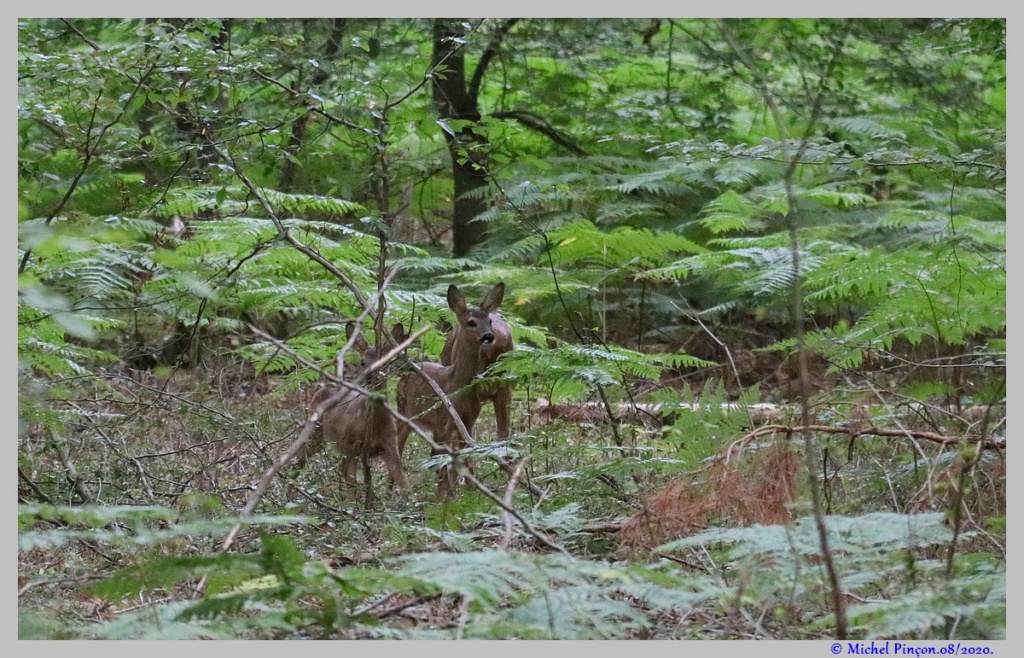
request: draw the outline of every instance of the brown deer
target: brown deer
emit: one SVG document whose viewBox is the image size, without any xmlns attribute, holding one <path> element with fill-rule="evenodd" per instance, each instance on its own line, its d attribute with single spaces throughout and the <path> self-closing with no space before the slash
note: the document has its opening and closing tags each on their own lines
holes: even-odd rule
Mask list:
<svg viewBox="0 0 1024 658">
<path fill-rule="evenodd" d="M 423 375 L 430 377 L 448 397 L 467 431 L 471 434 L 481 408 L 480 397 L 467 387 L 485 366 L 484 350 L 496 341 L 492 325 L 492 313 L 500 306 L 504 293 L 504 283 L 498 283 L 485 296 L 479 307 L 468 307 L 464 297 L 455 285 L 450 285 L 447 292 L 448 305 L 456 316 L 455 343 L 451 351 L 454 359 L 450 365 L 422 361 L 418 365 L 424 375 L 411 371 L 400 378 L 397 389 L 397 404 L 399 412 L 415 420 L 420 426 L 432 432 L 434 443 L 457 450 L 466 446 L 448 410 L 438 400 L 432 387 L 423 379 Z M 445 466 L 438 471 L 438 499 L 443 500 L 454 497 L 457 487 L 457 475 L 453 468 Z M 405 423 L 398 430 L 398 452 L 403 453 L 410 428 Z M 442 452 L 434 449 L 432 455 Z"/>
<path fill-rule="evenodd" d="M 363 466 L 367 507 L 372 504 L 372 487 L 369 461 L 371 457 L 382 456 L 392 485 L 404 489 L 409 487 L 408 479 L 401 460 L 394 418 L 384 407 L 385 401 L 368 397 L 356 391 L 348 390 L 338 402 L 325 410 L 312 438 L 299 452 L 295 460 L 298 468 L 303 468 L 309 457 L 323 449 L 326 442 L 333 443 L 340 457 L 338 465 L 339 484 L 352 486 L 356 484 L 355 461 L 359 457 Z M 356 335 L 353 345 L 360 353 L 360 374 L 379 358 L 377 349 L 369 345 L 361 335 Z M 364 385 L 369 392 L 386 392 L 386 381 L 378 370 L 369 376 Z M 313 397 L 310 404 L 311 411 L 338 392 L 338 387 L 331 386 L 320 389 Z M 354 323 L 346 324 L 346 335 L 350 340 L 357 330 Z M 392 331 L 393 337 L 404 336 L 404 328 L 399 323 Z M 339 355 L 338 374 L 341 375 L 341 360 Z"/>
<path fill-rule="evenodd" d="M 490 401 L 493 406 L 497 427 L 497 435 L 500 440 L 508 440 L 510 429 L 510 411 L 512 395 L 511 387 L 506 384 L 491 382 L 475 385 L 472 392 L 478 396 L 480 403 Z M 480 364 L 479 374 L 485 372 L 501 355 L 514 349 L 514 343 L 510 327 L 499 313 L 490 313 L 491 329 L 495 340 L 490 344 L 481 346 L 483 359 Z M 461 325 L 456 324 L 453 331 L 446 340 L 440 356 L 440 362 L 445 365 L 451 365 L 459 356 L 455 350 L 463 348 L 464 343 L 459 342 Z"/>
</svg>

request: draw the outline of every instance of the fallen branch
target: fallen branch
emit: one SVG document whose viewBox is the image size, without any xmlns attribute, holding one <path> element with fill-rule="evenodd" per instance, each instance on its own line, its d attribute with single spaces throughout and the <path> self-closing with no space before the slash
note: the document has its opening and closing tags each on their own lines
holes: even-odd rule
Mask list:
<svg viewBox="0 0 1024 658">
<path fill-rule="evenodd" d="M 616 418 L 619 422 L 648 425 L 655 424 L 660 425 L 671 424 L 678 413 L 682 411 L 695 411 L 710 410 L 710 405 L 697 403 L 668 404 L 664 403 L 620 403 L 614 406 Z M 609 421 L 604 403 L 595 402 L 565 403 L 552 404 L 546 398 L 539 398 L 536 405 L 536 413 L 542 419 L 557 419 L 578 423 L 603 423 Z M 787 407 L 768 403 L 761 403 L 750 405 L 742 405 L 735 403 L 722 403 L 719 407 L 725 412 L 747 412 L 754 423 L 777 419 L 788 411 Z"/>
<path fill-rule="evenodd" d="M 621 531 L 623 521 L 613 521 L 611 522 L 604 522 L 589 524 L 584 526 L 579 529 L 579 532 L 586 533 L 596 534 L 617 533 Z"/>
<path fill-rule="evenodd" d="M 946 446 L 975 445 L 982 449 L 1006 449 L 1005 437 L 984 438 L 980 436 L 966 435 L 962 437 L 951 437 L 932 432 L 919 430 L 855 426 L 839 427 L 819 425 L 798 426 L 794 427 L 783 425 L 765 425 L 754 430 L 729 445 L 722 455 L 726 462 L 735 456 L 739 456 L 743 449 L 759 436 L 781 432 L 787 435 L 798 432 L 813 432 L 831 434 L 844 434 L 850 436 L 851 440 L 861 436 L 877 436 L 918 439 L 940 444 Z"/>
</svg>

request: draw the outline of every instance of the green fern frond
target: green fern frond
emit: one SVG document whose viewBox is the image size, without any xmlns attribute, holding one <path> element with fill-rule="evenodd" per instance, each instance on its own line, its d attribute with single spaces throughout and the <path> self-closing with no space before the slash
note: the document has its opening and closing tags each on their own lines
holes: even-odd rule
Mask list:
<svg viewBox="0 0 1024 658">
<path fill-rule="evenodd" d="M 545 244 L 543 237 L 531 235 L 503 247 L 497 247 L 492 251 L 488 261 L 494 263 L 525 263 L 536 262 L 543 251 Z"/>
<path fill-rule="evenodd" d="M 715 364 L 681 353 L 644 354 L 615 346 L 603 347 L 570 344 L 548 349 L 536 349 L 525 345 L 506 355 L 496 365 L 495 372 L 532 385 L 575 382 L 587 385 L 572 384 L 562 393 L 568 397 L 582 393 L 596 385 L 607 386 L 620 386 L 627 377 L 634 377 L 657 381 L 664 369 L 686 367 L 707 367 Z"/>
<path fill-rule="evenodd" d="M 1004 252 L 1006 245 L 1006 224 L 1002 221 L 981 221 L 969 215 L 955 215 L 950 217 L 947 211 L 916 209 L 899 205 L 878 219 L 877 225 L 870 228 L 884 235 L 886 246 L 890 249 L 909 246 L 920 248 L 926 247 L 930 243 L 956 241 L 971 248 L 997 254 Z"/>
<path fill-rule="evenodd" d="M 84 237 L 88 237 L 100 243 L 141 243 L 150 242 L 156 234 L 167 233 L 167 229 L 159 222 L 146 218 L 142 218 L 123 215 L 106 215 L 108 216 L 91 218 L 73 230 Z"/>
<path fill-rule="evenodd" d="M 18 304 L 18 356 L 20 373 L 54 378 L 59 375 L 85 375 L 91 373 L 90 365 L 115 361 L 116 357 L 107 351 L 65 342 L 65 333 L 71 331 L 78 335 L 90 335 L 96 330 L 121 328 L 122 324 L 116 320 L 99 318 L 89 314 L 67 311 L 54 312 L 48 308 L 34 308 L 28 303 L 37 297 L 36 295 L 23 295 Z"/>
<path fill-rule="evenodd" d="M 288 194 L 269 189 L 263 189 L 262 192 L 278 216 L 289 214 L 301 217 L 318 216 L 329 218 L 339 218 L 360 213 L 367 213 L 365 207 L 355 202 L 337 198 L 318 195 L 298 194 Z"/>
<path fill-rule="evenodd" d="M 207 622 L 183 621 L 178 618 L 189 608 L 190 601 L 176 601 L 159 606 L 154 610 L 141 610 L 128 612 L 103 625 L 89 627 L 83 634 L 83 639 L 118 640 L 126 639 L 139 640 L 204 640 L 231 639 L 237 637 L 237 632 L 225 625 Z"/>
<path fill-rule="evenodd" d="M 269 219 L 246 217 L 233 217 L 235 218 L 206 222 L 191 222 L 193 237 L 175 249 L 184 255 L 197 258 L 208 252 L 215 254 L 225 252 L 229 255 L 243 255 L 257 243 L 270 241 L 278 234 L 277 230 Z M 230 250 L 225 249 L 228 245 L 235 248 Z M 219 245 L 218 249 L 213 248 Z"/>
<path fill-rule="evenodd" d="M 681 260 L 667 266 L 648 270 L 644 275 L 651 280 L 656 280 L 685 279 L 692 273 L 693 269 L 691 263 L 687 260 Z"/>
<path fill-rule="evenodd" d="M 471 608 L 480 610 L 466 629 L 467 637 L 488 638 L 555 639 L 626 638 L 651 626 L 648 610 L 683 611 L 722 594 L 720 588 L 708 578 L 678 578 L 665 572 L 641 567 L 619 567 L 559 556 L 487 550 L 461 553 L 428 553 L 403 557 L 398 560 L 397 576 L 419 583 L 433 591 L 460 594 L 472 601 Z"/>
<path fill-rule="evenodd" d="M 544 589 L 547 583 L 546 574 L 538 568 L 535 561 L 502 551 L 493 550 L 459 554 L 441 553 L 424 553 L 405 556 L 400 560 L 399 574 L 448 592 L 457 593 L 475 600 L 491 603 L 526 592 L 534 592 Z"/>
<path fill-rule="evenodd" d="M 915 637 L 941 637 L 951 615 L 969 628 L 964 630 L 971 637 L 990 639 L 1005 639 L 1006 579 L 1005 568 L 986 566 L 964 573 L 958 573 L 952 578 L 932 579 L 927 583 L 916 587 L 891 600 L 878 600 L 849 606 L 847 612 L 850 622 L 865 629 L 866 638 Z"/>
<path fill-rule="evenodd" d="M 788 235 L 780 232 L 776 232 L 765 235 L 751 236 L 718 237 L 708 241 L 708 246 L 716 251 L 721 250 L 737 250 L 748 249 L 771 250 L 789 247 L 791 243 Z"/>
<path fill-rule="evenodd" d="M 351 225 L 329 221 L 292 218 L 282 219 L 282 225 L 294 234 L 301 241 L 309 242 L 315 239 L 328 239 L 335 242 L 341 242 L 345 240 L 376 240 L 375 228 L 360 222 L 355 222 Z"/>
<path fill-rule="evenodd" d="M 700 220 L 700 224 L 716 235 L 731 231 L 745 231 L 755 227 L 760 214 L 760 209 L 753 203 L 734 190 L 730 190 L 707 204 L 702 211 L 705 216 Z"/>
<path fill-rule="evenodd" d="M 701 253 L 705 250 L 693 242 L 675 233 L 654 233 L 646 229 L 636 229 L 629 227 L 619 227 L 611 231 L 602 231 L 588 220 L 580 220 L 563 226 L 548 235 L 553 246 L 552 257 L 559 266 L 591 264 L 602 267 L 620 267 L 632 262 L 646 268 L 651 268 L 668 265 L 675 253 Z"/>
<path fill-rule="evenodd" d="M 664 194 L 681 195 L 691 191 L 689 187 L 680 183 L 667 180 L 675 173 L 669 169 L 658 170 L 638 173 L 627 177 L 609 188 L 624 194 L 640 191 L 656 194 Z"/>
<path fill-rule="evenodd" d="M 424 254 L 416 256 L 408 256 L 401 258 L 399 262 L 403 273 L 417 273 L 434 275 L 440 273 L 456 273 L 462 270 L 480 267 L 479 262 L 468 258 L 447 258 Z"/>
<path fill-rule="evenodd" d="M 829 119 L 827 123 L 833 128 L 850 134 L 875 140 L 885 138 L 895 138 L 906 139 L 906 135 L 900 131 L 885 126 L 879 119 L 868 116 L 854 116 L 852 117 L 838 117 Z"/>
<path fill-rule="evenodd" d="M 176 216 L 193 217 L 215 209 L 220 205 L 217 198 L 221 188 L 200 188 L 187 188 L 176 190 L 168 194 L 163 201 L 153 211 L 154 216 L 168 218 Z"/>
<path fill-rule="evenodd" d="M 509 210 L 515 212 L 530 212 L 538 208 L 556 204 L 561 204 L 582 199 L 584 194 L 580 191 L 576 191 L 568 183 L 573 181 L 570 177 L 559 181 L 548 184 L 540 185 L 529 182 L 517 185 L 506 190 L 506 203 Z"/>
<path fill-rule="evenodd" d="M 599 206 L 594 217 L 595 224 L 603 225 L 614 225 L 627 220 L 631 220 L 658 217 L 664 214 L 664 207 L 651 203 L 639 203 L 632 201 L 613 201 Z"/>
<path fill-rule="evenodd" d="M 924 249 L 905 249 L 897 253 L 873 249 L 839 254 L 807 277 L 808 299 L 814 302 L 843 300 L 860 304 L 867 309 L 851 327 L 839 326 L 809 335 L 809 344 L 839 367 L 856 367 L 861 364 L 863 351 L 888 350 L 897 338 L 903 338 L 916 345 L 926 336 L 950 344 L 964 344 L 970 337 L 993 331 L 1000 333 L 1005 330 L 1005 270 L 988 257 L 967 251 L 960 252 L 957 259 L 941 258 Z"/>
<path fill-rule="evenodd" d="M 737 246 L 728 250 L 693 256 L 688 264 L 692 271 L 702 273 L 726 285 L 733 286 L 754 296 L 778 297 L 783 296 L 791 289 L 794 277 L 791 248 L 787 245 L 774 247 L 754 246 L 739 246 L 753 244 L 750 240 L 720 240 Z M 824 258 L 813 253 L 810 247 L 800 256 L 800 272 L 806 276 L 820 267 Z"/>
<path fill-rule="evenodd" d="M 744 187 L 752 184 L 760 180 L 764 174 L 764 167 L 755 162 L 746 161 L 738 159 L 727 159 L 719 163 L 713 170 L 713 178 L 714 182 L 723 186 L 733 186 Z"/>
<path fill-rule="evenodd" d="M 141 173 L 127 172 L 112 172 L 101 177 L 90 178 L 84 177 L 75 191 L 85 194 L 89 194 L 97 192 L 108 193 L 126 185 L 139 184 L 144 183 L 145 178 Z"/>
<path fill-rule="evenodd" d="M 871 205 L 875 203 L 875 199 L 869 195 L 859 192 L 836 190 L 834 185 L 800 189 L 797 193 L 797 198 L 809 199 L 830 207 L 838 209 L 845 209 Z"/>
<path fill-rule="evenodd" d="M 789 212 L 789 200 L 788 193 L 785 186 L 780 182 L 771 182 L 756 187 L 752 189 L 747 193 L 750 198 L 756 201 L 763 213 L 784 216 Z"/>
<path fill-rule="evenodd" d="M 615 596 L 616 592 L 610 591 L 605 587 L 588 584 L 582 584 L 558 588 L 543 596 L 534 597 L 524 604 L 499 613 L 492 618 L 483 619 L 474 634 L 478 637 L 504 638 L 510 636 L 527 640 L 571 640 L 606 639 L 628 637 L 651 628 L 652 622 L 626 600 Z"/>
<path fill-rule="evenodd" d="M 249 190 L 238 185 L 215 187 L 192 187 L 180 189 L 168 194 L 163 202 L 153 211 L 157 217 L 171 217 L 175 216 L 194 217 L 204 213 L 215 211 L 223 215 L 236 215 L 244 213 L 260 212 L 262 208 L 254 200 L 249 198 Z M 289 215 L 310 218 L 338 219 L 366 212 L 365 208 L 357 203 L 342 199 L 317 195 L 288 194 L 265 188 L 261 192 L 277 216 L 283 218 Z"/>
</svg>

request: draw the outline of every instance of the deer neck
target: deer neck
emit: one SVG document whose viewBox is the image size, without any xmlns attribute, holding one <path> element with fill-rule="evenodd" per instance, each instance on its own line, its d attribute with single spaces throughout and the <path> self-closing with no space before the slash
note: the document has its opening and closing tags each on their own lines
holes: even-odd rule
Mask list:
<svg viewBox="0 0 1024 658">
<path fill-rule="evenodd" d="M 461 389 L 472 381 L 480 370 L 484 358 L 481 344 L 474 340 L 473 342 L 462 343 L 457 349 L 453 350 L 453 357 L 449 387 L 451 391 Z"/>
</svg>

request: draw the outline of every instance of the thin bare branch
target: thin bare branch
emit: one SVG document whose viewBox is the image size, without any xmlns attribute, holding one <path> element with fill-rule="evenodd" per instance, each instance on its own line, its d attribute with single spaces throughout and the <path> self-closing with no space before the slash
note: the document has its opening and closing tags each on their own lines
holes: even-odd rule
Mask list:
<svg viewBox="0 0 1024 658">
<path fill-rule="evenodd" d="M 511 506 L 515 488 L 522 474 L 529 457 L 525 457 L 517 463 L 506 487 L 504 501 L 507 506 Z M 507 548 L 511 542 L 513 526 L 511 515 L 507 512 L 503 512 L 504 534 L 502 539 L 499 543 L 500 548 Z"/>
<path fill-rule="evenodd" d="M 468 95 L 475 107 L 477 103 L 483 78 L 492 60 L 499 52 L 501 45 L 508 33 L 521 19 L 512 18 L 506 20 L 497 28 L 475 68 L 468 86 Z"/>
<path fill-rule="evenodd" d="M 807 349 L 805 340 L 802 277 L 800 270 L 800 254 L 798 226 L 799 213 L 793 179 L 798 163 L 809 146 L 811 136 L 821 114 L 827 84 L 835 70 L 842 48 L 841 42 L 833 44 L 831 55 L 820 78 L 810 115 L 796 151 L 791 157 L 783 176 L 787 199 L 787 211 L 785 219 L 790 239 L 793 279 L 792 294 L 792 311 L 799 373 L 798 377 L 805 464 L 811 483 L 811 499 L 818 537 L 829 582 L 836 627 L 836 637 L 841 640 L 847 638 L 847 623 L 844 598 L 833 556 L 830 550 L 821 497 L 815 472 L 816 458 L 811 430 L 809 394 L 810 388 Z M 753 74 L 756 87 L 772 116 L 780 135 L 787 136 L 787 127 L 768 87 L 756 66 L 724 20 L 718 20 L 719 32 L 739 59 Z"/>
<path fill-rule="evenodd" d="M 292 235 L 282 223 L 261 191 L 242 171 L 232 155 L 218 146 L 213 146 L 217 153 L 226 162 L 230 162 L 235 174 L 239 179 L 250 191 L 264 209 L 278 230 L 279 235 L 312 260 L 318 263 L 341 281 L 350 291 L 364 309 L 371 308 L 365 296 L 352 279 L 344 272 L 313 249 L 302 243 Z"/>
</svg>

